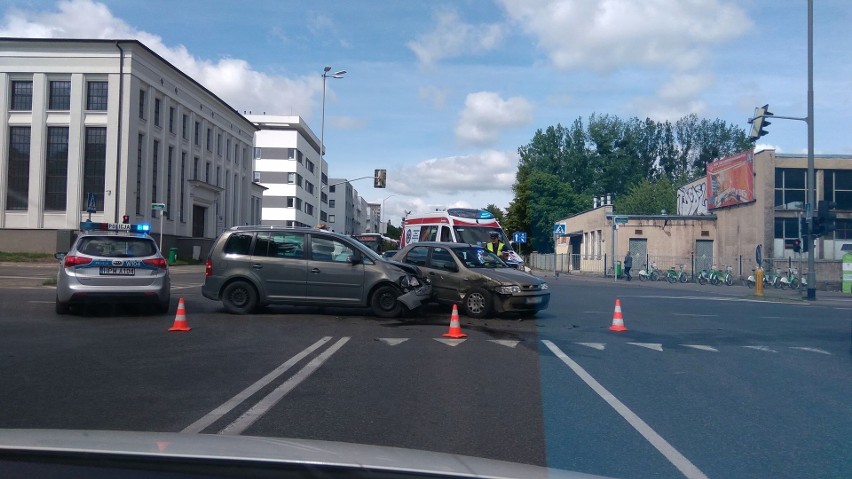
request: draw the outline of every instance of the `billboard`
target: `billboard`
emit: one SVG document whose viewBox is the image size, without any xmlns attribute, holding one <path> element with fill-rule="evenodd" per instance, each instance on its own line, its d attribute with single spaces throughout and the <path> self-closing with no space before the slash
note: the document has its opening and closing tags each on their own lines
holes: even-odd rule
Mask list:
<svg viewBox="0 0 852 479">
<path fill-rule="evenodd" d="M 710 163 L 706 166 L 706 201 L 708 210 L 716 209 L 754 201 L 754 183 L 753 150 L 750 149 Z"/>
</svg>

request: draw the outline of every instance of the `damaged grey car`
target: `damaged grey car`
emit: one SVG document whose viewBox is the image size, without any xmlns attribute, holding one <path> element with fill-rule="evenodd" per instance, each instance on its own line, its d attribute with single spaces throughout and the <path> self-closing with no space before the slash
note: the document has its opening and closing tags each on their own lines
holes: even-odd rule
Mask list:
<svg viewBox="0 0 852 479">
<path fill-rule="evenodd" d="M 494 254 L 477 245 L 439 242 L 417 242 L 408 245 L 393 257 L 396 260 L 422 269 L 431 281 L 434 300 L 441 303 L 459 305 L 467 316 L 474 318 L 484 318 L 495 313 L 518 313 L 524 316 L 532 316 L 548 307 L 550 294 L 547 283 L 542 279 L 509 266 Z"/>
<path fill-rule="evenodd" d="M 217 238 L 207 258 L 202 293 L 206 298 L 221 301 L 226 311 L 236 314 L 252 313 L 258 306 L 275 304 L 346 307 L 370 307 L 377 316 L 387 318 L 396 317 L 419 307 L 430 298 L 432 291 L 429 281 L 417 267 L 388 261 L 357 241 L 344 235 L 313 228 L 269 226 L 240 226 L 226 231 Z"/>
</svg>

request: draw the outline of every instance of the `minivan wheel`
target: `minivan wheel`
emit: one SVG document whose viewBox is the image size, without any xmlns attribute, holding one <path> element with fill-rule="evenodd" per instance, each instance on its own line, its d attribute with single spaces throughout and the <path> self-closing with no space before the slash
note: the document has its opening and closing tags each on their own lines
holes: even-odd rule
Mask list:
<svg viewBox="0 0 852 479">
<path fill-rule="evenodd" d="M 57 297 L 55 304 L 55 310 L 56 314 L 63 315 L 68 314 L 70 311 L 70 305 L 67 303 L 61 303 Z"/>
<path fill-rule="evenodd" d="M 483 318 L 489 315 L 491 311 L 491 295 L 486 291 L 480 288 L 474 288 L 467 293 L 463 302 L 463 305 L 466 315 L 472 318 L 479 319 Z"/>
<path fill-rule="evenodd" d="M 247 314 L 252 312 L 257 305 L 258 295 L 254 287 L 249 283 L 245 281 L 236 281 L 227 285 L 222 292 L 222 302 L 225 308 L 229 313 L 236 314 Z"/>
<path fill-rule="evenodd" d="M 375 290 L 371 297 L 370 303 L 373 310 L 376 315 L 383 318 L 394 318 L 400 315 L 403 311 L 403 305 L 396 299 L 402 294 L 397 288 L 387 285 L 379 287 Z"/>
</svg>

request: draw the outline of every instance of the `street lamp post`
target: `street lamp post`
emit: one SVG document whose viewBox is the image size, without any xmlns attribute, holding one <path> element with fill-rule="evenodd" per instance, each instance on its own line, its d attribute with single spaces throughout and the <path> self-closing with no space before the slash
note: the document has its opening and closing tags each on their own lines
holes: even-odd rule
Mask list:
<svg viewBox="0 0 852 479">
<path fill-rule="evenodd" d="M 380 230 L 381 230 L 381 224 L 383 224 L 382 218 L 384 215 L 384 204 L 386 200 L 392 197 L 397 196 L 399 195 L 395 194 L 391 194 L 383 199 L 381 203 L 380 212 L 379 222 L 380 224 Z M 385 234 L 387 230 L 386 226 L 384 231 L 379 231 L 383 234 Z"/>
<path fill-rule="evenodd" d="M 317 198 L 317 223 L 321 223 L 321 205 L 322 183 L 322 168 L 324 160 L 324 126 L 325 114 L 326 92 L 326 78 L 342 78 L 348 72 L 345 70 L 340 70 L 330 75 L 331 66 L 325 66 L 322 73 L 323 83 L 322 110 L 320 149 L 320 159 L 318 179 L 319 179 L 319 188 Z"/>
</svg>

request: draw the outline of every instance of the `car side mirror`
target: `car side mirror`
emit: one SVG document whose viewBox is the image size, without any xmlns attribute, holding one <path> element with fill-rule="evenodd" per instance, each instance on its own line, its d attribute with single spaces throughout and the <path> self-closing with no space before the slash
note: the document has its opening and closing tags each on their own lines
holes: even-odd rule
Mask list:
<svg viewBox="0 0 852 479">
<path fill-rule="evenodd" d="M 358 251 L 356 250 L 347 259 L 348 262 L 353 265 L 362 264 L 363 262 L 363 258 L 362 254 Z"/>
</svg>

